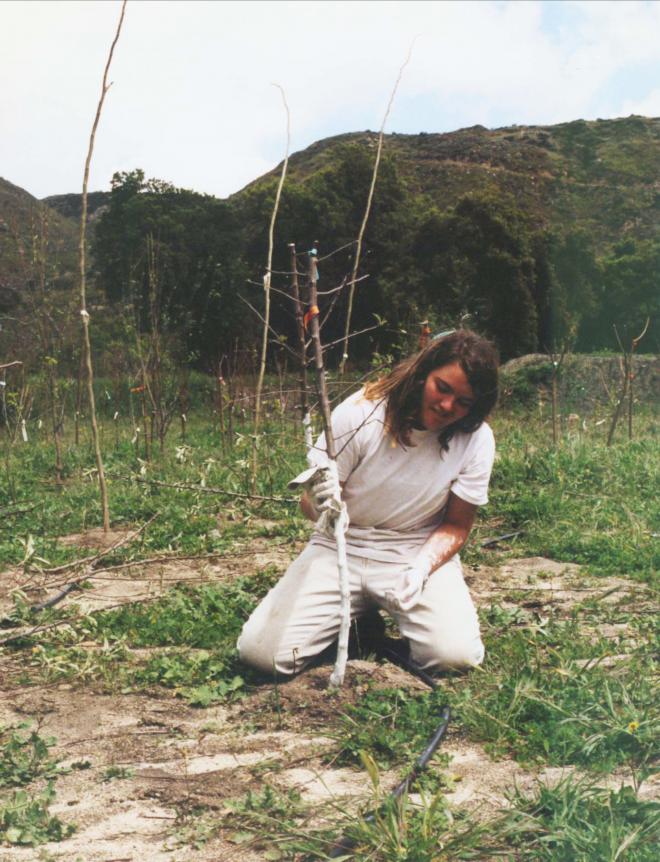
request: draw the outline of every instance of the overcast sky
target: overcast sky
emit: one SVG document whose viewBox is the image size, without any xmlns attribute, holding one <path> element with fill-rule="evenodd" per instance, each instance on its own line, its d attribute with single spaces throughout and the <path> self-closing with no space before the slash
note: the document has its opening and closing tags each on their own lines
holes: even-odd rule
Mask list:
<svg viewBox="0 0 660 862">
<path fill-rule="evenodd" d="M 113 83 L 107 97 L 92 164 L 90 189 L 108 189 L 113 172 L 141 167 L 146 174 L 188 188 L 225 197 L 276 165 L 285 154 L 286 118 L 276 82 L 285 89 L 291 112 L 292 151 L 300 150 L 318 139 L 343 132 L 379 129 L 394 81 L 413 39 L 417 38 L 385 130 L 405 133 L 442 132 L 472 125 L 549 124 L 572 120 L 660 114 L 660 2 L 476 2 L 354 2 L 179 2 L 175 0 L 130 0 L 110 76 Z M 0 175 L 39 197 L 80 190 L 90 128 L 98 99 L 103 68 L 121 8 L 118 0 L 36 1 L 1 0 L 0 7 Z"/>
</svg>

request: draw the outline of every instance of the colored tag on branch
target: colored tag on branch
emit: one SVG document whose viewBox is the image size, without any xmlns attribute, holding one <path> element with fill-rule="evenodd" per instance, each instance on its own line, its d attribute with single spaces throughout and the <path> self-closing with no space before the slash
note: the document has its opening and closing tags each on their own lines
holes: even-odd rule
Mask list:
<svg viewBox="0 0 660 862">
<path fill-rule="evenodd" d="M 304 326 L 306 330 L 309 323 L 312 319 L 320 314 L 319 309 L 317 305 L 312 305 L 306 313 L 304 317 Z"/>
</svg>

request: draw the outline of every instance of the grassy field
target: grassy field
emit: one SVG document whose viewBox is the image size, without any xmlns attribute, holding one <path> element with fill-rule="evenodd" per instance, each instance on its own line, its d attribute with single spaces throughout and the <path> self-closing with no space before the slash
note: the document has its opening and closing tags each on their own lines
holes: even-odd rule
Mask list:
<svg viewBox="0 0 660 862">
<path fill-rule="evenodd" d="M 65 481 L 55 484 L 52 447 L 43 428 L 29 427 L 29 442 L 5 443 L 0 486 L 0 566 L 2 701 L 0 708 L 0 860 L 129 858 L 182 860 L 324 859 L 342 833 L 352 839 L 343 859 L 421 862 L 462 859 L 651 861 L 657 858 L 658 814 L 655 768 L 657 753 L 657 621 L 658 440 L 652 415 L 638 416 L 633 442 L 620 433 L 613 447 L 605 447 L 607 422 L 572 423 L 553 447 L 548 417 L 520 408 L 498 414 L 493 422 L 499 449 L 488 504 L 463 555 L 468 583 L 479 606 L 487 650 L 484 666 L 467 675 L 447 675 L 433 692 L 405 672 L 357 649 L 342 691 L 327 692 L 328 666 L 317 667 L 287 685 L 256 676 L 236 660 L 235 640 L 246 617 L 304 542 L 310 531 L 285 486 L 305 463 L 301 435 L 275 399 L 259 440 L 258 500 L 249 498 L 252 439 L 250 424 L 237 415 L 233 438 L 224 440 L 202 410 L 189 417 L 184 441 L 176 425 L 163 450 L 147 463 L 132 426 L 105 421 L 104 434 L 113 533 L 102 537 L 93 455 L 86 434 L 79 447 L 65 439 Z M 400 801 L 387 802 L 388 792 L 410 768 L 431 735 L 447 702 L 453 714 L 449 735 L 427 771 Z M 56 607 L 36 612 L 32 608 L 77 579 L 77 586 Z M 486 540 L 516 534 L 487 546 Z"/>
</svg>

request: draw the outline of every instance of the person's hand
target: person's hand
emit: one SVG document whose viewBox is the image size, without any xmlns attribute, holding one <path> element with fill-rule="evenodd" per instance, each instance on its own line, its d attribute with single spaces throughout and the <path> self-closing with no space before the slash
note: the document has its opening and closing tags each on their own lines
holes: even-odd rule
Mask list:
<svg viewBox="0 0 660 862">
<path fill-rule="evenodd" d="M 341 492 L 336 463 L 331 461 L 326 467 L 314 466 L 305 470 L 288 483 L 288 487 L 293 490 L 303 488 L 318 529 L 330 536 L 334 534 L 334 523 L 339 516 L 343 514 L 346 527 L 348 523 L 346 509 L 341 498 Z"/>
<path fill-rule="evenodd" d="M 405 612 L 409 611 L 419 602 L 423 589 L 430 574 L 431 568 L 430 562 L 426 559 L 419 559 L 408 565 L 400 574 L 394 589 L 387 592 L 386 597 L 393 610 Z"/>
<path fill-rule="evenodd" d="M 321 469 L 315 475 L 308 486 L 308 498 L 318 518 L 325 509 L 332 507 L 332 500 L 341 502 L 341 492 L 337 474 L 329 469 Z"/>
</svg>

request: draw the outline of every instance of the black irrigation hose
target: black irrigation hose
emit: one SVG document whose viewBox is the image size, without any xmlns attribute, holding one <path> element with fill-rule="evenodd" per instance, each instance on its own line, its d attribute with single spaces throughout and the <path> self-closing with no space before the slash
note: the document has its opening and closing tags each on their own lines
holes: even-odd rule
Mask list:
<svg viewBox="0 0 660 862">
<path fill-rule="evenodd" d="M 441 719 L 431 738 L 408 775 L 391 791 L 385 805 L 391 800 L 398 800 L 409 788 L 426 767 L 433 756 L 447 730 L 451 715 L 449 706 L 444 706 L 441 713 Z M 409 672 L 423 680 L 433 690 L 437 689 L 437 685 L 434 679 L 407 659 L 387 650 L 385 654 L 394 663 L 403 665 Z M 331 859 L 343 857 L 355 847 L 356 841 L 344 834 L 334 845 L 327 856 Z M 378 810 L 367 815 L 363 820 L 367 823 L 373 823 L 384 806 L 381 806 Z"/>
</svg>

